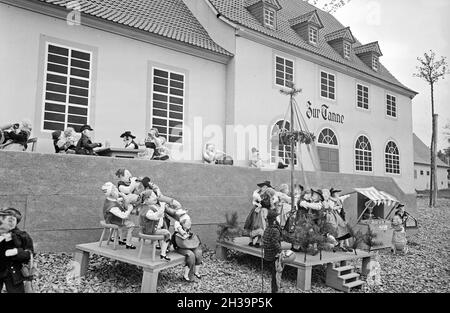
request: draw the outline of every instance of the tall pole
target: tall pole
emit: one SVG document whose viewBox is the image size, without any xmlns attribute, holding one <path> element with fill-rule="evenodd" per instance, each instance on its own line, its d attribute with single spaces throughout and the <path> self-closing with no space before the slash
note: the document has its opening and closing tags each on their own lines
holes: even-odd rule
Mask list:
<svg viewBox="0 0 450 313">
<path fill-rule="evenodd" d="M 291 136 L 291 174 L 290 172 L 291 180 L 290 188 L 291 196 L 291 209 L 292 211 L 295 207 L 294 186 L 294 176 L 295 166 L 294 162 L 295 158 L 295 143 L 294 136 Z M 294 130 L 294 108 L 293 93 L 291 93 L 290 98 L 290 122 L 291 128 L 290 130 L 293 134 Z"/>
</svg>

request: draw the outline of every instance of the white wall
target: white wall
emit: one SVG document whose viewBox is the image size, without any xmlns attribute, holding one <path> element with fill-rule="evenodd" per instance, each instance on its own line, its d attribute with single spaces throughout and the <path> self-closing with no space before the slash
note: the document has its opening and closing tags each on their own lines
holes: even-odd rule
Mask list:
<svg viewBox="0 0 450 313">
<path fill-rule="evenodd" d="M 203 117 L 203 127 L 209 124 L 223 127 L 225 123 L 225 86 L 226 72 L 225 65 L 183 53 L 84 26 L 68 26 L 65 21 L 3 4 L 0 4 L 0 37 L 2 41 L 0 48 L 0 100 L 2 112 L 0 116 L 0 124 L 21 120 L 24 116 L 34 120 L 36 107 L 40 107 L 40 98 L 39 81 L 44 76 L 40 69 L 44 57 L 39 48 L 41 35 L 52 37 L 83 45 L 95 47 L 98 51 L 96 78 L 93 102 L 97 113 L 89 121 L 95 128 L 94 136 L 97 141 L 103 142 L 108 139 L 113 146 L 123 146 L 119 135 L 126 130 L 130 130 L 142 140 L 148 127 L 146 124 L 149 94 L 148 63 L 154 62 L 185 70 L 189 78 L 186 86 L 188 98 L 185 109 L 185 125 L 193 127 L 194 117 Z M 39 138 L 38 152 L 54 152 L 49 131 Z M 197 141 L 195 157 L 201 158 L 202 134 Z M 222 149 L 223 141 L 217 140 L 218 147 Z M 39 125 L 33 125 L 38 131 Z M 190 146 L 186 140 L 185 146 Z"/>
<path fill-rule="evenodd" d="M 241 37 L 237 37 L 236 53 L 235 100 L 235 124 L 266 126 L 267 131 L 265 138 L 269 136 L 271 126 L 278 120 L 284 118 L 289 102 L 289 98 L 280 94 L 279 89 L 274 83 L 274 53 L 295 60 L 295 83 L 298 88 L 302 88 L 303 92 L 296 98 L 301 111 L 307 122 L 308 129 L 317 135 L 325 127 L 329 127 L 337 134 L 340 146 L 340 172 L 345 173 L 356 173 L 354 162 L 354 148 L 357 137 L 362 134 L 367 135 L 372 144 L 373 156 L 373 172 L 366 175 L 389 176 L 394 178 L 405 193 L 414 193 L 413 175 L 412 118 L 411 100 L 407 97 L 393 93 L 397 97 L 398 119 L 393 119 L 386 116 L 385 89 L 356 79 L 345 74 L 334 71 L 305 60 L 276 51 L 269 47 L 253 42 Z M 305 115 L 307 101 L 320 108 L 322 104 L 328 105 L 331 111 L 344 115 L 345 119 L 343 125 L 327 121 L 321 118 L 308 120 Z M 384 155 L 385 145 L 390 140 L 394 140 L 397 144 L 400 151 L 401 175 L 390 175 L 385 173 Z M 320 96 L 320 69 L 336 74 L 337 84 L 337 101 L 330 101 Z M 366 112 L 356 108 L 356 85 L 357 81 L 369 86 L 370 110 Z M 303 148 L 304 165 L 306 169 L 313 170 L 312 163 Z M 259 146 L 261 150 L 269 151 L 269 144 L 260 141 Z M 250 143 L 243 150 L 249 150 L 254 143 Z"/>
<path fill-rule="evenodd" d="M 415 183 L 415 189 L 421 191 L 425 190 L 429 190 L 430 184 L 430 176 L 427 174 L 430 173 L 430 165 L 414 164 L 414 169 L 416 172 L 414 181 Z M 438 167 L 437 170 L 437 177 L 438 189 L 440 190 L 449 188 L 447 174 L 448 173 L 446 168 Z M 421 171 L 424 173 L 421 175 Z"/>
</svg>

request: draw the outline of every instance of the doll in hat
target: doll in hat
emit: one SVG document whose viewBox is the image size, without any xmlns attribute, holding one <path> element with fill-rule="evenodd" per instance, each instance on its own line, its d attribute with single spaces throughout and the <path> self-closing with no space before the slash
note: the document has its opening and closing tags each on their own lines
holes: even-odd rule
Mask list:
<svg viewBox="0 0 450 313">
<path fill-rule="evenodd" d="M 410 214 L 405 211 L 405 205 L 400 203 L 398 203 L 396 207 L 396 211 L 395 211 L 394 215 L 396 215 L 400 217 L 404 226 L 406 226 L 406 222 L 408 218 L 409 215 Z"/>
<path fill-rule="evenodd" d="M 90 136 L 90 132 L 93 131 L 93 130 L 90 125 L 84 125 L 80 128 L 81 136 L 81 137 L 76 146 L 76 154 L 87 155 L 94 155 L 94 148 L 100 147 L 103 145 L 100 143 L 93 143 Z"/>
<path fill-rule="evenodd" d="M 0 209 L 0 291 L 5 283 L 8 294 L 9 293 L 22 293 L 26 292 L 25 285 L 32 277 L 25 278 L 22 273 L 22 268 L 24 264 L 28 263 L 34 251 L 33 242 L 30 236 L 26 232 L 19 229 L 16 225 L 21 222 L 22 217 L 21 212 L 13 208 Z"/>
<path fill-rule="evenodd" d="M 322 189 L 322 193 L 324 196 L 324 205 L 326 209 L 326 220 L 336 231 L 337 235 L 336 240 L 338 241 L 340 249 L 346 252 L 352 252 L 353 250 L 349 248 L 349 244 L 348 239 L 351 237 L 348 231 L 348 227 L 346 221 L 342 218 L 341 214 L 342 208 L 342 201 L 337 194 L 341 191 L 337 190 L 333 189 Z"/>
<path fill-rule="evenodd" d="M 276 192 L 276 195 L 278 200 L 275 204 L 275 208 L 277 209 L 280 214 L 278 218 L 278 222 L 279 222 L 282 229 L 285 225 L 289 214 L 291 210 L 291 199 L 290 195 L 289 186 L 288 184 L 281 184 L 278 189 L 280 190 Z"/>
<path fill-rule="evenodd" d="M 137 249 L 132 243 L 132 233 L 135 226 L 134 223 L 129 220 L 130 215 L 134 207 L 130 204 L 124 203 L 119 200 L 119 192 L 116 186 L 109 181 L 102 186 L 102 190 L 106 197 L 103 208 L 103 215 L 106 223 L 115 225 L 119 226 L 119 233 L 118 231 L 120 245 L 126 245 L 126 249 Z M 123 236 L 123 232 L 125 229 L 127 232 L 126 241 L 120 240 Z"/>
<path fill-rule="evenodd" d="M 400 216 L 401 215 L 394 215 L 391 225 L 393 230 L 392 241 L 392 250 L 395 255 L 398 251 L 400 251 L 404 254 L 408 253 L 407 241 L 405 229 L 403 225 L 403 222 Z"/>
<path fill-rule="evenodd" d="M 134 135 L 132 135 L 131 131 L 127 131 L 123 133 L 122 133 L 120 137 L 121 139 L 122 137 L 125 145 L 124 148 L 127 149 L 137 149 L 139 148 L 137 143 L 133 140 L 136 138 Z"/>
<path fill-rule="evenodd" d="M 24 119 L 21 123 L 17 123 L 8 125 L 1 128 L 3 129 L 1 137 L 3 137 L 3 139 L 0 138 L 0 141 L 3 141 L 3 143 L 0 142 L 0 149 L 12 151 L 26 151 L 27 147 L 27 141 L 31 135 L 32 125 L 28 119 Z"/>
<path fill-rule="evenodd" d="M 262 198 L 268 188 L 271 188 L 271 184 L 270 181 L 265 181 L 256 185 L 259 187 L 253 192 L 252 201 L 253 206 L 246 220 L 244 225 L 244 229 L 248 231 L 250 236 L 250 241 L 249 245 L 259 247 L 261 242 L 261 238 L 265 227 L 265 217 L 267 213 L 267 209 L 262 207 Z"/>
</svg>

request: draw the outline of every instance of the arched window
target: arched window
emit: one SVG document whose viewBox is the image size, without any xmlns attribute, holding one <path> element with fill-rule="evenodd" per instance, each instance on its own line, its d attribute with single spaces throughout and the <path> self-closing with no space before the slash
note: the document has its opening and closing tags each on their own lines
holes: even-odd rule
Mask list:
<svg viewBox="0 0 450 313">
<path fill-rule="evenodd" d="M 400 174 L 400 166 L 399 151 L 397 146 L 394 141 L 389 141 L 386 146 L 385 151 L 385 159 L 386 173 L 395 174 Z"/>
<path fill-rule="evenodd" d="M 276 141 L 276 143 L 271 143 L 271 163 L 274 164 L 281 160 L 285 164 L 290 164 L 291 154 L 291 149 L 290 145 L 284 145 L 279 142 L 279 138 L 278 136 L 281 130 L 285 130 L 290 131 L 290 123 L 286 121 L 283 129 L 284 120 L 281 120 L 276 123 L 272 129 L 271 136 L 272 140 Z M 297 164 L 296 156 L 294 164 Z"/>
<path fill-rule="evenodd" d="M 321 167 L 321 170 L 327 172 L 339 172 L 339 156 L 338 141 L 336 136 L 334 132 L 329 128 L 325 128 L 320 133 L 317 140 L 318 144 L 317 149 Z"/>
<path fill-rule="evenodd" d="M 355 147 L 355 161 L 356 169 L 357 171 L 370 172 L 373 170 L 372 161 L 372 148 L 369 139 L 365 136 L 362 135 L 357 139 Z"/>
</svg>

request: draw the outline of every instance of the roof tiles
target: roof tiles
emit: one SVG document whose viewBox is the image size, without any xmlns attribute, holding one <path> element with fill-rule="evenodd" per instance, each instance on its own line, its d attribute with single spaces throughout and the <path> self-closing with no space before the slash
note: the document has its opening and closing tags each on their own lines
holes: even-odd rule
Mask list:
<svg viewBox="0 0 450 313">
<path fill-rule="evenodd" d="M 125 1 L 117 0 L 78 0 L 79 7 L 81 13 L 139 30 L 141 30 L 185 43 L 194 46 L 208 50 L 212 52 L 228 56 L 232 56 L 232 54 L 213 41 L 207 32 L 194 16 L 182 0 L 129 0 Z M 37 0 L 44 3 L 61 7 L 68 9 L 78 9 L 72 5 L 73 1 L 69 0 Z"/>
</svg>

